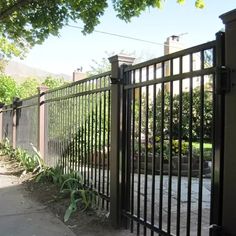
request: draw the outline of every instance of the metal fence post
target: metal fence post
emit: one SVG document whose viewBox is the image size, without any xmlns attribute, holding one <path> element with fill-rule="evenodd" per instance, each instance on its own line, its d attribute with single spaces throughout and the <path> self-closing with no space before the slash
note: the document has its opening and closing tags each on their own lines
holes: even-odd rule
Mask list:
<svg viewBox="0 0 236 236">
<path fill-rule="evenodd" d="M 236 144 L 236 83 L 236 22 L 236 9 L 231 11 L 220 16 L 220 17 L 225 25 L 225 63 L 226 67 L 230 68 L 231 72 L 230 77 L 230 92 L 225 94 L 225 131 L 224 154 L 224 166 L 223 189 L 223 197 L 222 224 L 224 232 L 224 235 L 235 235 L 236 209 L 235 198 L 236 200 L 236 170 L 235 172 L 236 164 L 236 152 L 235 148 Z"/>
<path fill-rule="evenodd" d="M 211 201 L 211 206 L 210 235 L 213 236 L 217 235 L 221 231 L 222 221 L 222 204 L 223 188 L 222 190 L 223 184 L 223 167 L 224 145 L 224 128 L 225 122 L 224 124 L 225 104 L 225 91 L 223 91 L 222 83 L 223 77 L 221 72 L 222 68 L 225 68 L 225 36 L 224 32 L 220 32 L 216 33 L 216 49 L 215 60 L 217 71 L 216 69 L 215 84 L 215 90 L 214 115 L 214 147 L 215 151 L 214 162 L 212 166 L 213 170 L 212 171 L 212 178 Z"/>
<path fill-rule="evenodd" d="M 4 105 L 4 103 L 0 103 L 0 142 L 4 141 L 3 140 L 3 110 L 2 112 Z"/>
<path fill-rule="evenodd" d="M 123 55 L 116 55 L 109 58 L 112 67 L 111 76 L 111 137 L 111 159 L 110 164 L 111 162 L 110 171 L 111 175 L 110 180 L 110 213 L 111 223 L 113 227 L 117 228 L 120 226 L 121 216 L 121 173 L 120 175 L 121 161 L 122 147 L 121 143 L 122 135 L 122 117 L 123 95 L 123 90 L 124 66 L 131 65 L 135 58 Z"/>
<path fill-rule="evenodd" d="M 13 114 L 12 121 L 12 146 L 15 150 L 16 146 L 16 140 L 17 136 L 16 138 L 17 121 L 17 109 L 18 103 L 20 99 L 17 97 L 16 96 L 13 100 L 12 107 Z"/>
<path fill-rule="evenodd" d="M 38 124 L 38 150 L 40 153 L 43 159 L 45 159 L 45 122 L 45 93 L 48 89 L 48 87 L 46 86 L 42 86 L 38 87 Z"/>
</svg>

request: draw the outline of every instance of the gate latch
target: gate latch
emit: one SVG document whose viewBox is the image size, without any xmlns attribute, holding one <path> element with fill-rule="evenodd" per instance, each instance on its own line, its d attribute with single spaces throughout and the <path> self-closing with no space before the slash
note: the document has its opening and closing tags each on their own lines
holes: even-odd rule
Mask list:
<svg viewBox="0 0 236 236">
<path fill-rule="evenodd" d="M 231 85 L 230 76 L 230 69 L 228 67 L 224 66 L 219 66 L 217 67 L 216 68 L 216 94 L 220 95 L 223 94 L 230 92 Z"/>
</svg>

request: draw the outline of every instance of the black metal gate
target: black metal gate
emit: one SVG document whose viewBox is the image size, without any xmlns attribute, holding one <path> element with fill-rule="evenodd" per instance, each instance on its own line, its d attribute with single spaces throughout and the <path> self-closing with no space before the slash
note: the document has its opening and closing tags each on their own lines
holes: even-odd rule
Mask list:
<svg viewBox="0 0 236 236">
<path fill-rule="evenodd" d="M 227 74 L 224 65 L 224 33 L 219 32 L 216 40 L 136 65 L 127 67 L 124 71 L 123 115 L 122 162 L 122 215 L 123 221 L 131 230 L 139 235 L 209 235 L 209 229 L 212 228 L 212 234 L 218 230 L 221 223 L 221 215 L 222 161 L 224 139 L 223 134 L 223 110 L 225 86 L 223 76 Z"/>
</svg>

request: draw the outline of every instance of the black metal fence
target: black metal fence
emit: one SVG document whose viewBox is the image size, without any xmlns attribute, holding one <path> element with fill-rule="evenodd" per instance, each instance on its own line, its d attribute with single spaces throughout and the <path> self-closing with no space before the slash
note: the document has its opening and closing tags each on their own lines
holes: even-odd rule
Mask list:
<svg viewBox="0 0 236 236">
<path fill-rule="evenodd" d="M 85 185 L 96 191 L 103 200 L 102 204 L 108 211 L 110 191 L 109 187 L 110 179 L 110 170 L 109 166 L 110 154 L 110 72 L 102 74 L 70 84 L 63 87 L 46 92 L 45 99 L 45 110 L 46 114 L 45 118 L 45 158 L 47 163 L 51 166 L 62 165 L 66 174 L 72 170 L 79 171 L 83 177 Z"/>
<path fill-rule="evenodd" d="M 28 99 L 16 102 L 16 106 L 4 106 L 1 111 L 2 119 L 3 138 L 7 137 L 12 140 L 16 132 L 16 145 L 28 150 L 30 142 L 38 146 L 47 164 L 51 166 L 61 165 L 65 173 L 72 171 L 77 171 L 81 173 L 85 185 L 94 190 L 102 197 L 102 207 L 110 211 L 113 224 L 118 224 L 121 217 L 128 228 L 140 235 L 209 235 L 209 225 L 215 222 L 210 220 L 211 206 L 218 196 L 212 185 L 215 181 L 215 136 L 215 102 L 216 80 L 215 76 L 216 62 L 216 40 L 208 43 L 136 65 L 123 67 L 123 63 L 133 61 L 123 57 L 122 64 L 116 56 L 111 59 L 112 65 L 112 71 L 69 84 L 56 89 L 50 90 Z M 14 113 L 16 122 L 16 129 L 13 133 L 14 127 Z"/>
<path fill-rule="evenodd" d="M 124 103 L 125 116 L 123 122 L 123 127 L 127 132 L 123 132 L 123 168 L 124 172 L 123 179 L 123 210 L 122 215 L 126 217 L 132 232 L 136 231 L 138 235 L 208 235 L 210 222 L 211 188 L 211 172 L 214 160 L 213 151 L 214 146 L 213 133 L 214 119 L 213 115 L 215 82 L 215 51 L 216 41 L 208 43 L 143 63 L 125 68 Z"/>
</svg>

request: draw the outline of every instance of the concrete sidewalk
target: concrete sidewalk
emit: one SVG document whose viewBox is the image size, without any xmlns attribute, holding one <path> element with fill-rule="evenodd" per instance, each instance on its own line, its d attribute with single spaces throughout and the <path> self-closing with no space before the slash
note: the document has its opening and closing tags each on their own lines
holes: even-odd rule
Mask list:
<svg viewBox="0 0 236 236">
<path fill-rule="evenodd" d="M 22 186 L 18 183 L 18 178 L 14 176 L 8 175 L 4 166 L 0 166 L 0 236 L 75 236 L 75 234 L 62 222 L 51 213 L 42 205 L 37 202 L 35 202 L 31 199 Z"/>
</svg>

